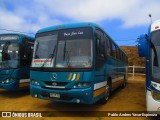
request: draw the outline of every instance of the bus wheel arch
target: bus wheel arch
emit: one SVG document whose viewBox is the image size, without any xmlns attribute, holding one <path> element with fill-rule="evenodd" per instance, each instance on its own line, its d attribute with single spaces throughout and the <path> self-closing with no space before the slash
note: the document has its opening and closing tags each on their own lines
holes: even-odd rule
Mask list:
<svg viewBox="0 0 160 120">
<path fill-rule="evenodd" d="M 103 98 L 100 99 L 100 103 L 105 104 L 108 100 L 111 95 L 112 87 L 112 82 L 110 77 L 107 81 L 106 90 L 104 94 Z"/>
</svg>

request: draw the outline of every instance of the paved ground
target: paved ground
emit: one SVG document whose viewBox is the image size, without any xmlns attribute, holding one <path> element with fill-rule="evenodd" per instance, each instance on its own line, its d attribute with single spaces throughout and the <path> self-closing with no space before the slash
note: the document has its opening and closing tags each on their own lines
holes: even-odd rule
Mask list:
<svg viewBox="0 0 160 120">
<path fill-rule="evenodd" d="M 51 101 L 43 100 L 31 97 L 28 90 L 22 91 L 11 92 L 11 91 L 0 90 L 0 103 L 1 103 L 0 107 L 0 111 L 58 111 L 54 113 L 52 112 L 48 112 L 48 114 L 56 114 L 54 115 L 58 117 L 50 118 L 35 118 L 36 120 L 38 119 L 42 120 L 51 119 L 57 119 L 61 120 L 62 119 L 75 120 L 80 120 L 84 119 L 93 120 L 104 120 L 108 119 L 113 120 L 117 119 L 126 120 L 126 119 L 133 120 L 131 119 L 143 120 L 147 119 L 152 120 L 152 118 L 140 117 L 104 117 L 102 116 L 98 117 L 83 117 L 83 115 L 86 111 L 91 111 L 87 113 L 90 116 L 92 116 L 95 112 L 92 111 L 107 111 L 107 112 L 103 114 L 108 114 L 109 111 L 144 111 L 146 110 L 145 91 L 145 85 L 144 81 L 139 81 L 141 82 L 135 81 L 130 81 L 126 87 L 127 88 L 122 89 L 118 89 L 114 92 L 112 96 L 106 104 L 102 105 L 98 103 L 92 105 L 74 104 L 62 103 L 58 103 Z M 79 112 L 73 113 L 75 112 L 71 112 L 68 114 L 75 116 L 81 116 L 79 117 L 60 117 L 57 115 L 67 116 L 67 113 L 63 112 L 64 111 L 82 111 L 84 112 Z M 4 120 L 8 120 L 8 118 L 3 118 Z M 14 119 L 19 120 L 16 118 L 11 118 Z M 24 120 L 29 118 L 23 118 Z M 2 119 L 1 117 L 0 120 Z"/>
</svg>

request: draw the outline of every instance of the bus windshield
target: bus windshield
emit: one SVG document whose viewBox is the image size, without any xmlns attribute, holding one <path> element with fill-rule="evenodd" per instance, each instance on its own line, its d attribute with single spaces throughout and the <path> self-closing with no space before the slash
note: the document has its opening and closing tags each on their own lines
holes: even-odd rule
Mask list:
<svg viewBox="0 0 160 120">
<path fill-rule="evenodd" d="M 56 68 L 70 68 L 68 67 L 77 68 L 84 68 L 91 67 L 92 65 L 92 41 L 89 39 L 74 39 L 76 40 L 72 40 L 60 41 L 58 42 L 58 46 L 56 62 Z"/>
<path fill-rule="evenodd" d="M 60 68 L 90 68 L 92 65 L 92 40 L 93 33 L 91 29 L 92 28 L 74 28 L 70 29 L 67 29 L 56 31 L 42 33 L 38 33 L 36 38 L 36 42 L 34 48 L 34 53 L 35 51 L 33 58 L 34 58 L 32 62 L 32 67 L 41 67 Z"/>
<path fill-rule="evenodd" d="M 153 79 L 160 79 L 160 30 L 156 30 L 158 31 L 154 31 L 151 35 L 151 41 L 152 43 L 151 48 L 152 58 L 151 56 L 152 60 L 152 75 Z"/>
<path fill-rule="evenodd" d="M 0 67 L 1 69 L 10 68 L 17 68 L 19 65 L 19 61 L 18 63 L 19 59 L 19 45 L 18 43 L 4 42 L 2 43 L 0 43 Z"/>
</svg>

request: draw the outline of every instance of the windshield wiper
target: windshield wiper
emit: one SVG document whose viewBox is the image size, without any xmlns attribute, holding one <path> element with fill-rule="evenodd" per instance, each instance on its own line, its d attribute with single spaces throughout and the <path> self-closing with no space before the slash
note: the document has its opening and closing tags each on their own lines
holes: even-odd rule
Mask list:
<svg viewBox="0 0 160 120">
<path fill-rule="evenodd" d="M 70 56 L 69 51 L 65 51 L 65 58 L 64 58 L 67 63 L 67 67 L 70 68 Z"/>
<path fill-rule="evenodd" d="M 36 55 L 39 45 L 39 42 L 37 40 L 36 44 L 35 53 L 34 51 L 35 56 L 34 54 L 34 59 L 37 58 L 39 58 L 38 55 Z"/>
<path fill-rule="evenodd" d="M 55 55 L 56 48 L 56 44 L 51 55 L 51 62 L 52 62 Z"/>
<path fill-rule="evenodd" d="M 51 56 L 48 56 L 47 60 L 46 58 L 45 60 L 41 67 L 41 69 L 43 69 L 45 64 L 46 64 L 46 63 L 51 57 L 51 64 L 53 59 L 54 58 L 56 49 L 56 44 L 53 50 L 51 55 L 50 53 Z"/>
<path fill-rule="evenodd" d="M 66 50 L 66 39 L 65 42 L 63 53 L 63 61 L 66 61 L 67 63 L 67 67 L 70 68 L 70 56 L 69 51 Z"/>
</svg>

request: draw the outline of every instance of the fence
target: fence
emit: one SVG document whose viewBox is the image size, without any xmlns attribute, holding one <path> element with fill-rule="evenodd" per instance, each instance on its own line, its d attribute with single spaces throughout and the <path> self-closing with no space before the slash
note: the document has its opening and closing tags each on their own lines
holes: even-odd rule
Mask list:
<svg viewBox="0 0 160 120">
<path fill-rule="evenodd" d="M 132 80 L 136 79 L 135 78 L 135 75 L 142 76 L 146 77 L 144 76 L 146 75 L 145 72 L 145 67 L 143 66 L 136 66 L 132 65 L 134 66 L 128 66 L 128 74 L 131 75 L 132 75 Z"/>
</svg>

